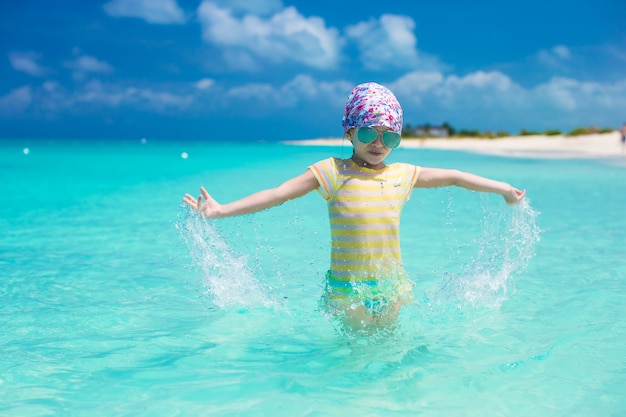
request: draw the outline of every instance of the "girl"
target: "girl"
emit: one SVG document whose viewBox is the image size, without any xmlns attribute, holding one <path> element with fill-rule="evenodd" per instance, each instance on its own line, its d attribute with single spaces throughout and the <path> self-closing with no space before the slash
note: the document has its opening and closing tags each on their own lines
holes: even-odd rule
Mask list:
<svg viewBox="0 0 626 417">
<path fill-rule="evenodd" d="M 345 323 L 354 328 L 363 328 L 394 323 L 402 305 L 412 300 L 412 286 L 402 266 L 399 233 L 399 222 L 402 209 L 414 188 L 427 188 L 449 186 L 459 186 L 470 190 L 501 194 L 509 205 L 520 203 L 526 193 L 505 183 L 454 170 L 421 167 L 404 163 L 385 164 L 385 159 L 400 143 L 403 123 L 401 106 L 391 91 L 377 83 L 365 83 L 354 87 L 347 101 L 343 118 L 344 133 L 353 145 L 353 153 L 350 159 L 329 158 L 311 165 L 304 173 L 287 181 L 275 188 L 264 190 L 224 205 L 217 203 L 202 186 L 199 198 L 186 194 L 183 201 L 204 218 L 217 218 L 247 214 L 267 209 L 317 190 L 328 203 L 331 233 L 331 245 L 330 268 L 326 275 L 326 286 L 322 301 L 331 312 L 342 317 Z"/>
</svg>

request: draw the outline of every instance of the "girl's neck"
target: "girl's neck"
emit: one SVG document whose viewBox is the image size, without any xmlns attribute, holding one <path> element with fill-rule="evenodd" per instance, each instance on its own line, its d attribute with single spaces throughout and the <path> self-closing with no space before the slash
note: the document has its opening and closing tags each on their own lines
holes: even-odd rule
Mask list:
<svg viewBox="0 0 626 417">
<path fill-rule="evenodd" d="M 385 163 L 381 162 L 375 165 L 370 164 L 365 161 L 361 158 L 355 154 L 353 154 L 351 158 L 351 159 L 356 165 L 360 167 L 372 169 L 377 170 L 383 169 L 385 167 Z"/>
</svg>

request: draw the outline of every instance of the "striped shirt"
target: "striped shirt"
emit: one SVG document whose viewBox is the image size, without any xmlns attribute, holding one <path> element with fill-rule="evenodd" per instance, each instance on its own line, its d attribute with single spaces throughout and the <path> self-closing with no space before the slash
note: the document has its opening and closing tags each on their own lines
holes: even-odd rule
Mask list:
<svg viewBox="0 0 626 417">
<path fill-rule="evenodd" d="M 399 231 L 400 217 L 403 206 L 409 199 L 419 172 L 419 167 L 403 163 L 395 163 L 378 170 L 360 167 L 351 160 L 328 158 L 309 167 L 320 184 L 318 191 L 328 204 L 331 233 L 331 256 L 330 275 L 337 281 L 369 281 L 404 273 L 402 266 Z"/>
</svg>

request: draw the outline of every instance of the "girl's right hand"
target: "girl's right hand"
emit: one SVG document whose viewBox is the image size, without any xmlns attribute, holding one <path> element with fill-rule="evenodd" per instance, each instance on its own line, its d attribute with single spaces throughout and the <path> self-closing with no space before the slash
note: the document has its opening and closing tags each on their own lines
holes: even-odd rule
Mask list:
<svg viewBox="0 0 626 417">
<path fill-rule="evenodd" d="M 215 201 L 208 193 L 204 187 L 200 187 L 201 195 L 196 199 L 192 196 L 190 194 L 186 194 L 183 199 L 183 202 L 187 204 L 191 208 L 204 218 L 213 218 L 220 217 L 222 212 L 222 208 L 220 204 Z"/>
</svg>

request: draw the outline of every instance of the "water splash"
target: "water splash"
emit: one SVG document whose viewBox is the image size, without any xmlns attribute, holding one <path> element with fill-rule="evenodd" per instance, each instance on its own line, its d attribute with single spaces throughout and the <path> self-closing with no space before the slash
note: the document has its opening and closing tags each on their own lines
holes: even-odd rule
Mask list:
<svg viewBox="0 0 626 417">
<path fill-rule="evenodd" d="M 205 295 L 209 296 L 218 308 L 235 307 L 269 307 L 275 305 L 268 292 L 255 277 L 253 273 L 248 266 L 247 256 L 234 252 L 212 223 L 201 218 L 189 209 L 183 209 L 184 213 L 177 222 L 176 226 L 186 243 L 194 264 L 202 273 L 202 287 Z"/>
<path fill-rule="evenodd" d="M 498 212 L 484 215 L 481 228 L 483 232 L 480 238 L 476 240 L 475 245 L 479 248 L 477 257 L 463 267 L 460 273 L 454 274 L 446 273 L 443 285 L 432 294 L 427 295 L 427 299 L 434 304 L 455 303 L 463 310 L 468 307 L 473 308 L 483 306 L 499 308 L 506 299 L 511 290 L 513 282 L 512 278 L 523 271 L 535 254 L 535 245 L 539 240 L 540 230 L 536 223 L 536 219 L 539 213 L 532 209 L 527 199 L 518 205 Z"/>
</svg>

